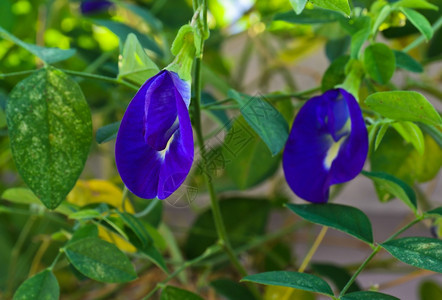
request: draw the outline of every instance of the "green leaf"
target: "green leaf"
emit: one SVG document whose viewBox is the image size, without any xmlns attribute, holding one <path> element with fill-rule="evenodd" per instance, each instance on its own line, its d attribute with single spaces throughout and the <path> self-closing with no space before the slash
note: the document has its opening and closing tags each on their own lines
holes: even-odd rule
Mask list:
<svg viewBox="0 0 442 300">
<path fill-rule="evenodd" d="M 122 23 L 114 21 L 109 20 L 97 19 L 91 20 L 98 25 L 106 27 L 116 35 L 117 35 L 120 40 L 121 45 L 124 44 L 129 34 L 132 33 L 136 36 L 143 47 L 152 51 L 158 55 L 159 57 L 163 57 L 163 52 L 159 46 L 157 45 L 155 41 L 151 39 L 145 34 L 140 33 L 139 31 Z"/>
<path fill-rule="evenodd" d="M 346 15 L 350 15 L 351 11 L 350 6 L 348 2 L 348 0 L 309 0 L 316 6 L 318 6 L 323 8 L 342 12 L 346 14 Z"/>
<path fill-rule="evenodd" d="M 350 279 L 352 277 L 347 270 L 343 268 L 333 264 L 318 263 L 314 263 L 310 265 L 314 273 L 322 277 L 326 277 L 334 283 L 338 290 L 342 290 Z M 361 289 L 355 280 L 351 285 L 347 291 L 349 293 L 358 291 Z"/>
<path fill-rule="evenodd" d="M 424 155 L 425 145 L 424 137 L 422 132 L 418 126 L 411 122 L 404 121 L 402 122 L 391 123 L 392 126 L 404 139 L 406 141 L 413 144 L 413 145 L 418 152 L 419 154 Z"/>
<path fill-rule="evenodd" d="M 442 299 L 442 287 L 437 282 L 431 281 L 425 281 L 420 284 L 419 290 L 420 300 L 429 300 Z"/>
<path fill-rule="evenodd" d="M 290 23 L 301 24 L 313 24 L 328 23 L 335 22 L 344 18 L 340 13 L 335 12 L 322 9 L 307 9 L 302 12 L 302 14 L 298 15 L 293 11 L 277 14 L 274 18 L 274 20 L 285 21 Z"/>
<path fill-rule="evenodd" d="M 351 45 L 350 49 L 351 57 L 354 59 L 358 59 L 363 45 L 367 40 L 370 34 L 370 27 L 366 27 L 361 29 L 351 36 Z"/>
<path fill-rule="evenodd" d="M 431 270 L 432 271 L 442 273 L 442 241 L 437 239 L 422 237 L 407 237 L 393 240 L 392 240 L 380 245 L 397 259 L 407 264 L 423 269 Z"/>
<path fill-rule="evenodd" d="M 162 256 L 158 250 L 155 246 L 152 238 L 146 229 L 143 223 L 131 214 L 127 213 L 122 213 L 117 211 L 118 215 L 120 216 L 124 223 L 129 229 L 125 231 L 129 238 L 129 240 L 136 248 L 147 256 L 150 260 L 167 273 L 168 269 Z"/>
<path fill-rule="evenodd" d="M 328 90 L 333 89 L 339 84 L 345 81 L 346 76 L 345 71 L 345 67 L 349 60 L 349 56 L 341 56 L 333 61 L 327 69 L 323 76 L 321 86 L 321 90 L 324 92 Z"/>
<path fill-rule="evenodd" d="M 406 8 L 401 8 L 400 10 L 415 27 L 424 35 L 427 40 L 430 40 L 433 35 L 433 31 L 432 27 L 430 23 L 423 15 L 416 11 L 412 9 Z"/>
<path fill-rule="evenodd" d="M 227 95 L 234 99 L 240 106 L 241 112 L 247 122 L 266 144 L 273 156 L 274 155 L 278 154 L 284 146 L 288 136 L 288 125 L 281 113 L 265 100 L 260 97 L 252 97 L 240 94 L 234 90 L 230 90 Z"/>
<path fill-rule="evenodd" d="M 370 291 L 361 291 L 357 292 L 346 294 L 339 299 L 343 300 L 399 300 L 399 298 L 386 294 L 378 292 Z"/>
<path fill-rule="evenodd" d="M 345 68 L 345 72 L 346 76 L 344 82 L 337 87 L 343 88 L 353 95 L 357 99 L 359 99 L 359 91 L 362 80 L 364 76 L 364 69 L 362 64 L 359 60 L 355 59 L 350 59 Z"/>
<path fill-rule="evenodd" d="M 119 61 L 119 71 L 118 78 L 126 79 L 141 86 L 145 81 L 152 77 L 159 72 L 159 68 L 157 66 L 149 57 L 139 42 L 137 38 L 133 33 L 129 33 L 125 42 L 122 54 Z"/>
<path fill-rule="evenodd" d="M 57 280 L 53 273 L 47 269 L 31 277 L 21 284 L 14 295 L 13 300 L 58 300 L 60 295 L 59 285 Z"/>
<path fill-rule="evenodd" d="M 262 199 L 244 198 L 231 198 L 220 201 L 221 214 L 228 217 L 228 222 L 225 223 L 227 234 L 233 247 L 238 247 L 245 244 L 254 238 L 264 233 L 271 206 L 270 202 Z M 185 253 L 187 258 L 194 258 L 200 255 L 209 247 L 216 243 L 218 238 L 215 226 L 213 220 L 213 215 L 210 208 L 198 216 L 190 229 L 184 248 Z"/>
<path fill-rule="evenodd" d="M 96 140 L 98 144 L 106 143 L 107 142 L 112 140 L 116 138 L 119 128 L 121 121 L 117 121 L 117 122 L 112 123 L 99 128 L 96 133 Z"/>
<path fill-rule="evenodd" d="M 424 96 L 417 92 L 411 91 L 388 91 L 386 92 L 378 92 L 370 95 L 365 99 L 365 103 L 373 110 L 385 117 L 400 121 L 422 122 L 431 125 L 441 125 L 442 121 L 441 117 L 429 101 Z"/>
<path fill-rule="evenodd" d="M 39 199 L 35 195 L 32 191 L 27 188 L 10 188 L 6 190 L 2 194 L 1 198 L 9 201 L 14 203 L 29 204 L 39 204 L 41 203 Z"/>
<path fill-rule="evenodd" d="M 426 212 L 425 215 L 434 215 L 441 216 L 442 218 L 442 206 L 441 206 L 439 207 L 438 207 L 429 211 Z"/>
<path fill-rule="evenodd" d="M 0 26 L 0 37 L 8 40 L 16 44 L 38 57 L 47 64 L 51 64 L 65 60 L 75 55 L 76 51 L 75 49 L 69 49 L 65 50 L 57 48 L 51 48 L 43 47 L 27 43 L 22 41 L 8 32 Z"/>
<path fill-rule="evenodd" d="M 38 71 L 19 83 L 12 91 L 6 109 L 11 148 L 14 160 L 21 177 L 39 199 L 50 209 L 56 208 L 65 198 L 74 185 L 81 173 L 87 158 L 92 140 L 92 126 L 90 109 L 78 84 L 61 71 L 50 68 L 46 68 Z"/>
<path fill-rule="evenodd" d="M 70 214 L 69 217 L 71 219 L 77 220 L 90 219 L 98 218 L 99 219 L 102 217 L 100 213 L 97 210 L 93 209 L 86 209 Z"/>
<path fill-rule="evenodd" d="M 375 151 L 378 148 L 384 136 L 390 125 L 391 124 L 383 124 L 380 128 L 376 136 L 375 143 Z"/>
<path fill-rule="evenodd" d="M 425 9 L 438 10 L 438 8 L 437 6 L 430 3 L 426 0 L 399 0 L 393 4 L 393 7 L 397 8 L 401 7 L 417 9 Z"/>
<path fill-rule="evenodd" d="M 322 279 L 316 276 L 311 274 L 294 272 L 286 271 L 274 271 L 268 272 L 255 274 L 244 277 L 241 281 L 253 282 L 259 284 L 281 286 L 289 287 L 306 291 L 310 291 L 330 296 L 333 296 L 333 293 L 329 285 Z"/>
<path fill-rule="evenodd" d="M 189 291 L 172 286 L 166 286 L 163 290 L 161 294 L 160 300 L 204 300 L 201 297 Z"/>
<path fill-rule="evenodd" d="M 148 10 L 135 4 L 127 3 L 120 1 L 116 1 L 114 0 L 112 1 L 116 3 L 124 8 L 125 8 L 131 11 L 143 19 L 150 27 L 156 31 L 160 31 L 163 27 L 161 21 L 159 20 Z"/>
<path fill-rule="evenodd" d="M 224 142 L 222 148 L 221 158 L 214 157 L 210 160 L 224 159 L 225 169 L 228 175 L 233 181 L 238 188 L 244 190 L 260 183 L 276 172 L 278 168 L 280 160 L 280 156 L 273 157 L 269 152 L 266 145 L 246 122 L 241 115 L 234 123 L 232 127 L 224 138 Z M 241 143 L 241 147 L 237 146 Z"/>
<path fill-rule="evenodd" d="M 387 4 L 385 5 L 384 5 L 380 11 L 376 16 L 376 18 L 372 27 L 371 34 L 374 36 L 379 28 L 384 22 L 390 14 L 392 11 L 391 6 Z"/>
<path fill-rule="evenodd" d="M 68 259 L 76 269 L 86 276 L 98 281 L 112 283 L 119 283 L 131 281 L 137 278 L 135 271 L 131 263 L 125 254 L 118 249 L 115 245 L 104 241 L 98 238 L 88 237 L 69 244 L 63 249 Z"/>
<path fill-rule="evenodd" d="M 370 77 L 376 81 L 381 84 L 385 84 L 389 82 L 394 73 L 396 67 L 394 54 L 389 47 L 382 43 L 376 43 L 369 46 L 365 49 L 364 56 L 364 65 L 366 70 Z"/>
<path fill-rule="evenodd" d="M 290 3 L 294 10 L 298 15 L 301 14 L 304 9 L 307 2 L 307 0 L 290 0 Z"/>
<path fill-rule="evenodd" d="M 75 230 L 71 238 L 68 243 L 73 243 L 81 239 L 88 238 L 98 238 L 98 229 L 96 225 L 94 224 L 86 224 Z"/>
<path fill-rule="evenodd" d="M 422 65 L 409 55 L 403 51 L 393 50 L 395 56 L 396 66 L 398 67 L 412 72 L 421 73 L 423 72 L 423 68 Z"/>
<path fill-rule="evenodd" d="M 311 222 L 336 229 L 351 235 L 367 243 L 373 243 L 373 237 L 370 220 L 368 218 L 363 212 L 356 208 L 349 206 L 338 204 L 329 203 L 325 204 L 287 204 L 287 207 L 296 214 Z"/>
<path fill-rule="evenodd" d="M 442 133 L 440 129 L 438 129 L 434 126 L 421 123 L 420 122 L 419 126 L 422 130 L 422 131 L 426 133 L 433 138 L 433 139 L 441 149 L 442 147 Z"/>
<path fill-rule="evenodd" d="M 372 152 L 370 158 L 371 166 L 371 170 L 377 172 L 384 172 L 392 175 L 402 180 L 412 186 L 416 181 L 421 182 L 425 182 L 434 178 L 438 173 L 442 164 L 442 152 L 436 142 L 428 135 L 424 135 L 425 143 L 425 150 L 424 155 L 420 155 L 411 144 L 405 143 L 402 137 L 396 131 L 390 130 L 386 133 L 382 143 L 376 151 Z M 383 199 L 383 195 L 379 198 Z"/>
<path fill-rule="evenodd" d="M 413 189 L 405 182 L 389 174 L 382 172 L 372 172 L 362 171 L 361 173 L 365 176 L 373 180 L 377 184 L 377 191 L 381 201 L 386 202 L 390 197 L 390 195 L 393 195 L 404 202 L 415 214 L 417 210 L 417 204 L 416 195 Z"/>
<path fill-rule="evenodd" d="M 226 300 L 256 300 L 252 293 L 244 286 L 235 281 L 228 279 L 218 279 L 211 282 L 209 286 L 212 286 L 218 294 L 226 298 Z"/>
</svg>

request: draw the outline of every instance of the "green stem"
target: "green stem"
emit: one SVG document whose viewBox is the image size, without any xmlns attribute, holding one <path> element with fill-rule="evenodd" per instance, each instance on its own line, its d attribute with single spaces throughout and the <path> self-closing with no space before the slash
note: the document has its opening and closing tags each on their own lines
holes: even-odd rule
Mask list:
<svg viewBox="0 0 442 300">
<path fill-rule="evenodd" d="M 218 251 L 219 251 L 220 246 L 219 245 L 215 245 L 206 249 L 206 251 L 201 255 L 192 260 L 188 261 L 182 265 L 182 266 L 177 269 L 165 279 L 159 283 L 151 290 L 149 294 L 146 295 L 143 299 L 143 300 L 147 300 L 148 299 L 154 295 L 156 291 L 163 287 L 169 281 L 174 278 L 184 270 L 201 261 L 210 256 Z"/>
<path fill-rule="evenodd" d="M 347 283 L 342 290 L 339 296 L 340 299 L 347 291 L 356 279 L 357 277 L 367 265 L 376 254 L 380 251 L 381 247 L 379 245 L 375 247 L 372 252 L 367 258 L 359 267 Z"/>
<path fill-rule="evenodd" d="M 75 76 L 80 76 L 80 77 L 92 79 L 104 81 L 118 84 L 123 85 L 127 87 L 132 89 L 137 90 L 140 88 L 136 86 L 127 82 L 111 77 L 99 75 L 88 73 L 63 69 L 60 70 L 64 72 L 64 73 Z"/>
<path fill-rule="evenodd" d="M 35 72 L 37 70 L 27 70 L 23 71 L 15 72 L 0 74 L 0 79 L 3 79 L 7 77 L 19 76 L 31 74 Z"/>
<path fill-rule="evenodd" d="M 25 242 L 33 227 L 36 220 L 36 216 L 30 216 L 19 235 L 17 241 L 14 246 L 11 252 L 10 263 L 8 273 L 8 281 L 6 293 L 8 295 L 12 290 L 14 283 L 15 278 L 15 274 L 17 269 L 16 267 L 20 253 L 23 247 Z"/>
<path fill-rule="evenodd" d="M 422 220 L 423 218 L 422 216 L 415 219 L 400 229 L 386 240 L 385 239 L 384 243 L 388 242 L 392 240 L 411 227 Z"/>
<path fill-rule="evenodd" d="M 422 35 L 420 37 L 415 40 L 403 49 L 403 52 L 408 52 L 415 48 L 425 41 L 426 41 L 426 37 Z M 438 29 L 442 27 L 442 17 L 438 17 L 440 18 L 432 25 L 432 28 L 434 32 L 438 30 Z"/>
<path fill-rule="evenodd" d="M 298 98 L 305 101 L 304 96 L 306 96 L 312 94 L 321 90 L 321 86 L 318 86 L 313 88 L 298 92 L 286 94 L 269 94 L 263 95 L 264 98 L 275 101 L 279 101 L 284 100 L 288 98 Z"/>
<path fill-rule="evenodd" d="M 362 263 L 342 290 L 339 296 L 340 299 L 346 292 L 353 282 L 354 282 L 356 278 L 367 265 L 376 254 L 380 251 L 381 247 L 380 245 L 377 245 L 373 250 L 369 257 Z M 383 242 L 385 243 L 392 240 L 415 224 L 421 221 L 424 217 L 425 216 L 419 216 L 419 217 L 415 219 L 403 227 L 393 234 L 387 239 Z"/>
<path fill-rule="evenodd" d="M 305 270 L 314 254 L 315 254 L 325 235 L 328 229 L 328 227 L 327 226 L 323 226 L 321 230 L 315 240 L 312 246 L 300 266 L 298 272 L 302 273 Z"/>
<path fill-rule="evenodd" d="M 57 255 L 48 269 L 49 270 L 51 270 L 51 272 L 54 268 L 59 259 L 62 255 L 64 253 L 60 248 L 60 250 L 57 254 Z"/>
</svg>

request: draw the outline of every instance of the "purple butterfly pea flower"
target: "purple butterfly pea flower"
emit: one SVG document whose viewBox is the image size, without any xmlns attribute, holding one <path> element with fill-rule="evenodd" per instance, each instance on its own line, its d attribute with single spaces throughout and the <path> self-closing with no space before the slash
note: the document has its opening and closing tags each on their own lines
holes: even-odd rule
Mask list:
<svg viewBox="0 0 442 300">
<path fill-rule="evenodd" d="M 184 81 L 175 73 L 167 70 L 163 70 L 153 77 L 146 81 L 136 94 L 130 103 L 123 117 L 116 139 L 115 154 L 117 169 L 124 183 L 131 192 L 139 197 L 148 199 L 155 198 L 164 199 L 171 195 L 183 182 L 188 174 L 192 165 L 194 154 L 194 146 L 192 128 L 188 110 L 190 99 L 190 85 Z"/>
<path fill-rule="evenodd" d="M 354 97 L 343 89 L 336 89 L 325 92 L 322 96 L 314 97 L 305 103 L 298 113 L 291 130 L 283 155 L 283 167 L 286 179 L 291 189 L 301 198 L 314 203 L 324 203 L 328 201 L 330 185 L 347 182 L 357 176 L 363 168 L 368 152 L 368 136 L 360 108 Z"/>
<path fill-rule="evenodd" d="M 81 2 L 80 9 L 82 14 L 90 14 L 99 12 L 104 10 L 108 8 L 114 4 L 110 1 L 104 0 L 85 0 Z"/>
</svg>

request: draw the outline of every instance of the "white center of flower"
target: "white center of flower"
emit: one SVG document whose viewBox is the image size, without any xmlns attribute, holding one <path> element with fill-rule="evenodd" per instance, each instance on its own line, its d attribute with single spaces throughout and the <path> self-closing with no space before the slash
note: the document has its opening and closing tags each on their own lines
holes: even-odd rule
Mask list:
<svg viewBox="0 0 442 300">
<path fill-rule="evenodd" d="M 346 137 L 344 136 L 336 142 L 332 142 L 332 144 L 328 151 L 324 161 L 324 165 L 327 170 L 330 169 L 331 166 L 333 162 L 336 158 L 339 152 L 341 146 L 344 141 L 345 141 Z"/>
<path fill-rule="evenodd" d="M 172 135 L 168 141 L 165 148 L 162 150 L 158 152 L 161 158 L 164 160 L 166 154 L 169 149 L 170 145 L 174 138 L 174 135 Z"/>
</svg>

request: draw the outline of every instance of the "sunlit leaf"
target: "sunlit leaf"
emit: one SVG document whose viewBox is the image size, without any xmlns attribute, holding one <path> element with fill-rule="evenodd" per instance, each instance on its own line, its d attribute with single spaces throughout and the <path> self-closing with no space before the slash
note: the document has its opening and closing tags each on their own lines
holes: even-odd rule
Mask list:
<svg viewBox="0 0 442 300">
<path fill-rule="evenodd" d="M 78 180 L 75 186 L 69 194 L 68 193 L 67 200 L 69 202 L 75 204 L 79 206 L 83 206 L 95 203 L 106 203 L 111 205 L 123 211 L 123 193 L 120 188 L 108 181 L 99 179 L 93 179 L 91 180 Z M 125 207 L 126 211 L 133 213 L 134 211 L 132 204 L 126 199 L 125 203 Z"/>
<path fill-rule="evenodd" d="M 315 5 L 324 8 L 328 9 L 345 13 L 346 15 L 350 15 L 351 11 L 348 0 L 309 0 Z"/>
<path fill-rule="evenodd" d="M 429 101 L 424 96 L 417 92 L 411 91 L 390 91 L 386 92 L 379 92 L 369 95 L 364 102 L 372 109 L 385 117 L 400 121 L 404 121 L 421 122 L 432 125 L 441 125 L 442 121 L 441 117 Z"/>
<path fill-rule="evenodd" d="M 419 154 L 423 155 L 425 149 L 425 145 L 424 138 L 423 134 L 419 127 L 413 123 L 404 121 L 405 122 L 400 122 L 392 123 L 391 125 L 407 142 L 412 143 L 414 147 L 415 147 Z"/>
<path fill-rule="evenodd" d="M 409 21 L 425 36 L 427 40 L 430 40 L 433 35 L 433 30 L 430 23 L 423 15 L 416 11 L 412 9 L 408 8 L 400 8 L 401 12 L 403 12 Z"/>
</svg>

